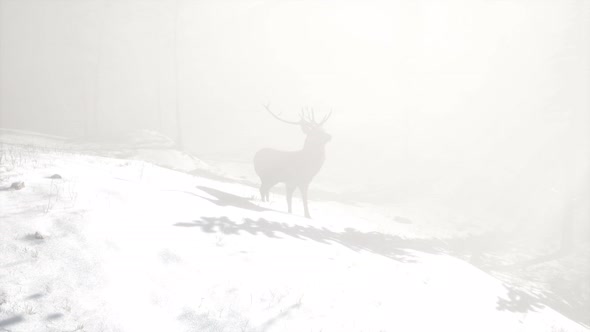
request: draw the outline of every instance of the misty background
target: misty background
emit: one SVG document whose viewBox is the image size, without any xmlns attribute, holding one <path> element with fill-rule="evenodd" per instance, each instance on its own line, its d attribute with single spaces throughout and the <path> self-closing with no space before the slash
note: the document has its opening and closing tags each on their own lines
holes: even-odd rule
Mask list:
<svg viewBox="0 0 590 332">
<path fill-rule="evenodd" d="M 295 151 L 303 145 L 304 136 L 299 128 L 275 121 L 261 106 L 267 104 L 284 118 L 296 119 L 302 107 L 312 107 L 318 116 L 334 111 L 325 128 L 334 138 L 327 146 L 326 164 L 311 187 L 322 186 L 348 200 L 395 206 L 417 206 L 446 218 L 464 218 L 531 230 L 541 228 L 544 237 L 560 231 L 564 220 L 573 221 L 584 231 L 576 233 L 588 240 L 590 149 L 590 2 L 582 0 L 551 1 L 507 0 L 432 1 L 230 0 L 205 1 L 121 0 L 0 0 L 0 127 L 22 129 L 83 139 L 115 140 L 136 129 L 154 129 L 178 140 L 182 149 L 204 159 L 237 162 L 249 167 L 254 153 L 263 146 Z"/>
</svg>

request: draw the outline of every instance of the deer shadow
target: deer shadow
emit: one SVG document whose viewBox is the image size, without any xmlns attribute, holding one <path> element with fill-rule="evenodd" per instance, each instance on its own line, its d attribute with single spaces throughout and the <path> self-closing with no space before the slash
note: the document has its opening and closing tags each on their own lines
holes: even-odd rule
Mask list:
<svg viewBox="0 0 590 332">
<path fill-rule="evenodd" d="M 309 190 L 310 194 L 310 200 L 318 200 L 338 202 L 358 206 L 363 202 L 356 200 L 356 196 L 354 194 L 340 193 L 323 190 L 310 186 Z M 197 169 L 190 172 L 190 174 L 209 179 L 221 182 L 239 184 L 254 188 L 258 190 L 260 186 L 259 182 L 246 179 L 240 179 L 230 178 L 219 175 L 207 170 Z M 269 192 L 279 195 L 284 195 L 285 189 L 278 186 L 274 186 Z"/>
<path fill-rule="evenodd" d="M 197 186 L 196 188 L 203 192 L 207 193 L 209 195 L 215 198 L 206 197 L 190 191 L 182 190 L 162 190 L 164 191 L 175 192 L 179 192 L 195 196 L 201 199 L 205 200 L 214 204 L 221 207 L 227 207 L 229 206 L 249 210 L 258 212 L 269 211 L 275 211 L 270 209 L 259 206 L 253 203 L 248 198 L 229 193 L 212 188 L 204 186 Z"/>
<path fill-rule="evenodd" d="M 204 197 L 199 195 L 195 195 L 210 202 L 222 207 L 232 206 L 233 207 L 255 211 L 259 212 L 266 211 L 270 211 L 270 209 L 264 208 L 257 205 L 251 202 L 248 198 L 229 193 L 212 188 L 204 186 L 197 186 L 197 189 L 201 190 L 209 195 L 214 197 L 215 199 Z"/>
</svg>

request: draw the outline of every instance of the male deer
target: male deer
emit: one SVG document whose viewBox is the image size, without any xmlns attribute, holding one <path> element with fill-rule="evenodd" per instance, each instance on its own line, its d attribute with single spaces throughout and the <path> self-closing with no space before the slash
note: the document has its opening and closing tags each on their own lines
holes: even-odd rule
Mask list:
<svg viewBox="0 0 590 332">
<path fill-rule="evenodd" d="M 282 151 L 266 148 L 258 151 L 254 158 L 254 162 L 255 170 L 261 180 L 260 193 L 263 201 L 269 201 L 269 191 L 275 184 L 282 182 L 286 184 L 286 195 L 288 207 L 288 212 L 292 213 L 292 196 L 296 188 L 300 189 L 302 196 L 305 217 L 310 218 L 307 200 L 308 189 L 309 185 L 313 178 L 319 171 L 323 164 L 325 159 L 325 153 L 324 148 L 326 143 L 330 141 L 331 136 L 322 130 L 322 125 L 327 121 L 331 114 L 331 112 L 323 118 L 320 122 L 316 122 L 314 113 L 305 115 L 302 110 L 299 121 L 290 121 L 282 119 L 271 111 L 268 105 L 265 105 L 266 110 L 275 118 L 285 123 L 296 125 L 300 126 L 303 131 L 306 135 L 305 143 L 302 149 L 297 151 Z"/>
</svg>

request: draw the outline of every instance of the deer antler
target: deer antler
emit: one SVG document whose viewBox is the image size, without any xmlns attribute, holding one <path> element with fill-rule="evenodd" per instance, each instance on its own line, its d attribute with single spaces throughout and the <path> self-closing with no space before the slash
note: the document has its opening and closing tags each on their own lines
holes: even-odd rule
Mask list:
<svg viewBox="0 0 590 332">
<path fill-rule="evenodd" d="M 324 117 L 320 122 L 318 125 L 320 126 L 324 124 L 330 117 L 332 113 L 332 110 L 330 110 L 330 112 L 325 116 Z"/>
<path fill-rule="evenodd" d="M 302 111 L 301 119 L 298 121 L 292 121 L 286 120 L 281 118 L 275 114 L 270 110 L 270 105 L 268 104 L 264 105 L 263 105 L 268 112 L 275 118 L 278 120 L 289 124 L 300 125 L 304 122 L 303 116 L 303 112 Z"/>
<path fill-rule="evenodd" d="M 286 120 L 281 118 L 270 110 L 270 105 L 265 103 L 264 107 L 273 117 L 282 122 L 290 124 L 303 126 L 310 127 L 314 127 L 323 125 L 330 117 L 332 113 L 332 111 L 328 114 L 318 123 L 315 117 L 315 113 L 313 109 L 310 111 L 308 107 L 302 108 L 300 115 L 300 121 L 292 121 Z"/>
<path fill-rule="evenodd" d="M 307 107 L 303 107 L 301 111 L 301 117 L 302 121 L 309 125 L 310 124 L 314 124 L 314 122 L 310 114 L 309 107 L 305 106 Z"/>
</svg>

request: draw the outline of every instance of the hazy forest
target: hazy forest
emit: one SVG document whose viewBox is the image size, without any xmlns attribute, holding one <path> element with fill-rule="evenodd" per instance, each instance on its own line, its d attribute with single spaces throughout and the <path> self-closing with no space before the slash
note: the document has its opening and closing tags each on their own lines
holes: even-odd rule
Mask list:
<svg viewBox="0 0 590 332">
<path fill-rule="evenodd" d="M 0 331 L 558 331 L 589 331 L 590 319 L 590 1 L 579 0 L 0 0 Z"/>
</svg>

